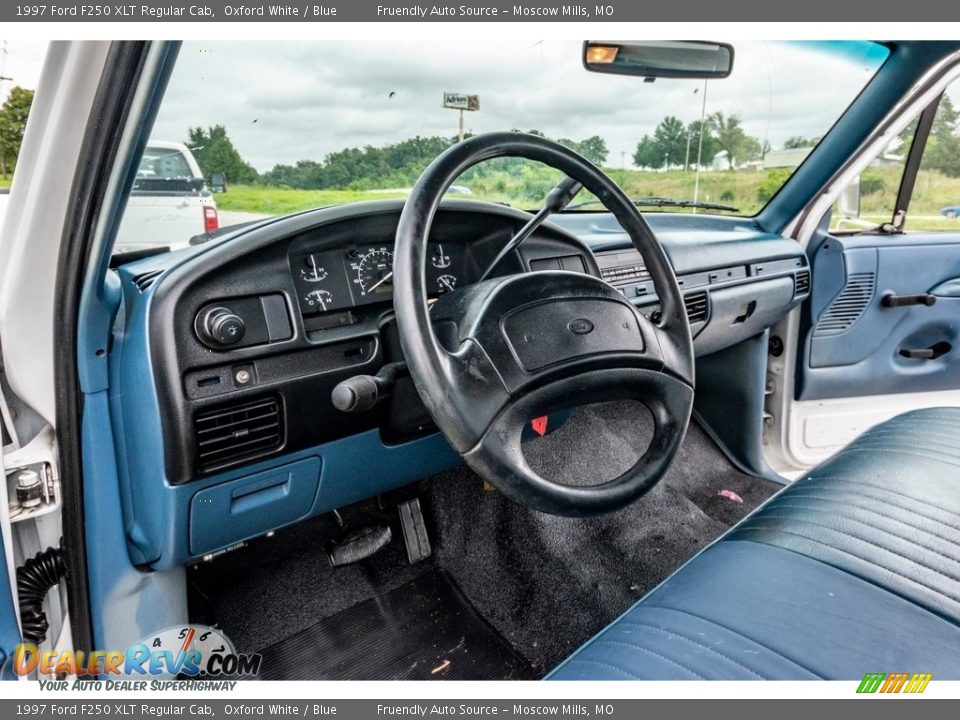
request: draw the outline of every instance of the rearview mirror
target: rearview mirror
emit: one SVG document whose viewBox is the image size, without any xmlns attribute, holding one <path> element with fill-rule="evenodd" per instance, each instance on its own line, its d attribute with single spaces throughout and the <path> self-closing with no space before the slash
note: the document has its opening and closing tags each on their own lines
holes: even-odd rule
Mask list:
<svg viewBox="0 0 960 720">
<path fill-rule="evenodd" d="M 696 41 L 585 41 L 583 48 L 583 64 L 588 71 L 604 73 L 640 76 L 647 78 L 713 79 L 726 77 L 732 72 L 734 50 L 730 44 Z"/>
</svg>

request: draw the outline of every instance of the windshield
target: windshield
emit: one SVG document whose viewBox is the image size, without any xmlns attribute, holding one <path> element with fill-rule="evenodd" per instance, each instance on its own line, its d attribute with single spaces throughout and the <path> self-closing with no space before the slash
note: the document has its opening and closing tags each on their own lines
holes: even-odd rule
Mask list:
<svg viewBox="0 0 960 720">
<path fill-rule="evenodd" d="M 151 144 L 183 143 L 207 180 L 193 206 L 181 204 L 177 213 L 158 211 L 156 196 L 131 196 L 117 247 L 154 243 L 177 246 L 204 232 L 257 219 L 336 203 L 406 196 L 424 166 L 463 136 L 500 129 L 539 133 L 571 147 L 601 167 L 646 211 L 755 214 L 768 202 L 876 72 L 888 53 L 883 46 L 866 42 L 786 42 L 738 44 L 732 75 L 710 81 L 642 78 L 588 73 L 582 66 L 580 41 L 483 42 L 460 38 L 446 42 L 186 43 L 182 48 L 152 133 Z M 529 161 L 499 158 L 467 171 L 450 190 L 450 197 L 490 200 L 525 209 L 537 208 L 561 175 Z M 183 173 L 188 159 L 173 153 L 153 173 Z M 587 194 L 580 194 L 568 211 L 602 211 Z M 140 168 L 158 167 L 154 157 L 145 159 Z M 158 217 L 167 217 L 168 228 L 157 227 Z"/>
</svg>

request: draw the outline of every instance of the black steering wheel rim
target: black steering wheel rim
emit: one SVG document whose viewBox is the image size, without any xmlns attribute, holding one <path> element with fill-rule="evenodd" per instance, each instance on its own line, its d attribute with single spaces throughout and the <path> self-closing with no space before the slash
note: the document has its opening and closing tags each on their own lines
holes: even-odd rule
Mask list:
<svg viewBox="0 0 960 720">
<path fill-rule="evenodd" d="M 644 495 L 663 475 L 682 441 L 693 406 L 693 348 L 683 298 L 670 262 L 646 221 L 624 193 L 596 166 L 564 146 L 535 135 L 500 132 L 476 136 L 451 147 L 429 164 L 410 193 L 398 224 L 394 261 L 394 302 L 401 342 L 410 372 L 422 400 L 441 431 L 471 467 L 512 499 L 544 512 L 572 516 L 592 515 L 619 509 Z M 619 221 L 642 256 L 660 301 L 660 320 L 655 326 L 615 290 L 597 278 L 562 272 L 528 274 L 488 280 L 445 297 L 430 312 L 425 279 L 430 227 L 446 190 L 467 169 L 488 159 L 513 156 L 543 162 L 582 183 Z M 559 409 L 576 397 L 597 401 L 631 397 L 648 405 L 654 420 L 654 437 L 642 458 L 621 476 L 598 485 L 564 485 L 540 477 L 527 466 L 520 447 L 518 427 L 544 410 Z M 507 313 L 520 312 L 555 323 L 584 308 L 603 317 L 603 325 L 589 342 L 591 349 L 557 365 L 531 369 L 517 353 L 517 340 L 501 320 Z M 434 326 L 439 314 L 449 313 L 460 335 L 449 349 L 439 342 Z M 515 366 L 503 359 L 512 353 Z M 583 340 L 563 338 L 573 345 Z M 605 338 L 613 338 L 608 352 Z"/>
</svg>

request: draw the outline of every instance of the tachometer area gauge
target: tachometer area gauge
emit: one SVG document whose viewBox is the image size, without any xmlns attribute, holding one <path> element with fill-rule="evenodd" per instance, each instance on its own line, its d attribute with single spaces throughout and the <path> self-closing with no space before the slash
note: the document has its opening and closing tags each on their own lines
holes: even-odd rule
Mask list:
<svg viewBox="0 0 960 720">
<path fill-rule="evenodd" d="M 455 289 L 457 282 L 457 278 L 450 274 L 445 274 L 437 277 L 437 284 L 439 292 L 444 293 L 453 291 Z"/>
<path fill-rule="evenodd" d="M 304 300 L 307 305 L 312 308 L 317 308 L 325 312 L 332 304 L 334 299 L 332 293 L 326 290 L 318 289 L 310 292 L 305 296 Z"/>
<path fill-rule="evenodd" d="M 316 253 L 312 253 L 304 257 L 305 267 L 301 269 L 300 273 L 303 280 L 309 282 L 319 282 L 325 279 L 329 274 L 327 270 L 321 263 Z"/>
<path fill-rule="evenodd" d="M 390 281 L 393 275 L 393 253 L 386 248 L 376 248 L 368 251 L 359 258 L 355 264 L 356 276 L 355 280 L 361 296 L 368 296 L 372 294 L 392 294 L 392 285 Z"/>
</svg>

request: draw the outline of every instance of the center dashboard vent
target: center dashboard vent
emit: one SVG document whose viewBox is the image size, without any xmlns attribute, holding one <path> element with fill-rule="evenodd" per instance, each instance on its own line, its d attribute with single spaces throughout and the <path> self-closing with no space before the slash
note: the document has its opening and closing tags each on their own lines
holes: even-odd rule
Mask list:
<svg viewBox="0 0 960 720">
<path fill-rule="evenodd" d="M 828 309 L 817 322 L 814 331 L 814 336 L 826 336 L 839 334 L 844 332 L 857 322 L 866 309 L 874 294 L 876 282 L 875 274 L 871 272 L 850 274 L 842 291 L 835 298 Z"/>
<path fill-rule="evenodd" d="M 684 295 L 684 303 L 689 322 L 692 323 L 705 321 L 708 313 L 708 299 L 706 291 L 699 291 Z"/>
<path fill-rule="evenodd" d="M 233 404 L 213 410 L 206 410 L 195 414 L 194 425 L 197 459 L 201 470 L 208 471 L 264 455 L 281 447 L 285 438 L 283 413 L 279 397 L 268 397 Z"/>
</svg>

